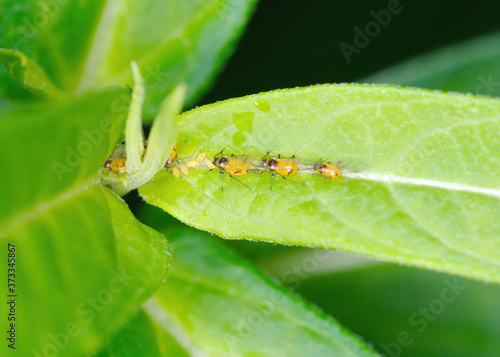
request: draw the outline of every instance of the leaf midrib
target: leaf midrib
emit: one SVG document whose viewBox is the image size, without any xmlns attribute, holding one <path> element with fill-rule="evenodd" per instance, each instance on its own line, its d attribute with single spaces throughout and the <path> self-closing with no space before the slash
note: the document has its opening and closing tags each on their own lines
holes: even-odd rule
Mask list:
<svg viewBox="0 0 500 357">
<path fill-rule="evenodd" d="M 450 191 L 454 191 L 472 193 L 478 194 L 490 197 L 500 198 L 500 189 L 493 189 L 454 183 L 431 180 L 427 179 L 409 178 L 388 174 L 366 173 L 343 173 L 342 177 L 353 178 L 365 180 L 371 182 L 379 182 L 387 184 L 398 184 L 414 186 L 418 186 L 438 188 Z"/>
<path fill-rule="evenodd" d="M 417 186 L 432 187 L 445 189 L 450 191 L 454 191 L 483 194 L 489 197 L 496 197 L 500 198 L 500 190 L 485 189 L 477 187 L 463 185 L 423 179 L 415 179 L 385 174 L 365 173 L 346 173 L 342 176 L 353 178 L 362 179 L 369 182 L 379 182 L 385 185 L 390 192 L 392 191 L 391 184 L 395 183 L 400 184 Z M 245 219 L 252 223 L 267 227 L 269 229 L 275 228 L 275 226 L 259 221 L 254 220 L 247 215 L 237 213 L 228 209 L 215 200 L 214 197 L 208 195 L 204 192 L 198 189 L 195 183 L 182 179 L 194 190 L 207 198 L 229 214 L 233 215 L 241 219 Z M 449 246 L 445 244 L 446 248 L 450 250 L 477 260 L 479 258 L 476 256 Z M 348 222 L 340 219 L 339 215 L 333 215 L 338 219 L 355 230 L 364 234 L 372 235 L 368 231 L 364 231 Z M 305 185 L 315 200 L 324 206 L 327 207 L 314 193 L 312 189 L 306 182 Z M 443 245 L 442 240 L 437 237 L 426 229 L 424 230 Z M 494 264 L 500 266 L 496 260 Z M 421 228 L 421 224 L 416 224 Z"/>
<path fill-rule="evenodd" d="M 29 223 L 41 217 L 45 213 L 53 209 L 57 206 L 79 195 L 86 190 L 92 185 L 91 180 L 87 180 L 68 189 L 46 199 L 35 203 L 9 217 L 0 227 L 0 240 L 5 238 L 19 227 Z"/>
</svg>

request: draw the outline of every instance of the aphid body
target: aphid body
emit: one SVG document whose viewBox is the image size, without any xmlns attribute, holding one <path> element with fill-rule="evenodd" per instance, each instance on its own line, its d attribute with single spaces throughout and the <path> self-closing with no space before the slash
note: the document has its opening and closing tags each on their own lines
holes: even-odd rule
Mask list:
<svg viewBox="0 0 500 357">
<path fill-rule="evenodd" d="M 322 174 L 325 178 L 338 178 L 341 174 L 342 170 L 338 167 L 327 163 L 322 163 L 324 164 L 319 164 L 314 168 L 317 172 Z"/>
<path fill-rule="evenodd" d="M 126 172 L 126 162 L 125 158 L 119 157 L 114 158 L 110 157 L 105 163 L 106 170 L 107 169 L 122 174 Z"/>
<path fill-rule="evenodd" d="M 248 171 L 253 170 L 251 163 L 247 161 L 245 156 L 240 156 L 232 157 L 224 156 L 219 158 L 215 158 L 213 164 L 220 169 L 228 173 L 233 176 L 240 176 L 245 175 Z"/>
<path fill-rule="evenodd" d="M 175 144 L 166 162 L 165 167 L 170 168 L 173 162 L 177 157 L 178 153 L 177 148 L 177 144 Z"/>
<path fill-rule="evenodd" d="M 282 159 L 279 155 L 278 158 L 272 158 L 267 161 L 266 165 L 268 169 L 279 174 L 283 176 L 291 176 L 297 172 L 299 168 L 298 163 L 294 158 L 288 159 Z"/>
</svg>

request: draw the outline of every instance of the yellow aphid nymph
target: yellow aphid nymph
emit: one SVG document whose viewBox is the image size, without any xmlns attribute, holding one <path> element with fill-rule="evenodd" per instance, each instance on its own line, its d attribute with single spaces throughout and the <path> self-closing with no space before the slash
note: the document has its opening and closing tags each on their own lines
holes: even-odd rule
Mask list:
<svg viewBox="0 0 500 357">
<path fill-rule="evenodd" d="M 126 172 L 126 162 L 125 158 L 119 158 L 111 158 L 106 161 L 105 164 L 106 169 L 122 174 Z"/>
<path fill-rule="evenodd" d="M 177 144 L 175 144 L 166 162 L 165 167 L 170 168 L 173 162 L 177 157 L 178 153 L 177 148 Z"/>
</svg>

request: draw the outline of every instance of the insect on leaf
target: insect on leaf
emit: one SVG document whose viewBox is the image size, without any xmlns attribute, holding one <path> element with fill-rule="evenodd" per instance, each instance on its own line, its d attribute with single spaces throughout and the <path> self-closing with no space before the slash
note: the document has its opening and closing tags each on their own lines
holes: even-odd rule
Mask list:
<svg viewBox="0 0 500 357">
<path fill-rule="evenodd" d="M 164 209 L 185 223 L 226 238 L 263 240 L 277 243 L 340 249 L 389 261 L 446 272 L 487 281 L 500 282 L 500 137 L 500 100 L 496 99 L 383 86 L 349 85 L 324 85 L 265 93 L 221 102 L 184 113 L 179 119 L 180 131 L 179 141 L 187 141 L 181 157 L 196 157 L 201 151 L 213 156 L 223 148 L 225 153 L 261 158 L 269 151 L 284 158 L 297 157 L 299 168 L 297 173 L 287 177 L 267 171 L 262 173 L 250 172 L 237 178 L 243 185 L 217 169 L 207 173 L 207 169 L 191 170 L 189 174 L 176 177 L 166 170 L 158 174 L 154 182 L 144 185 L 140 190 L 145 200 Z M 311 169 L 310 161 L 321 163 L 328 162 L 341 168 L 344 182 L 327 178 Z"/>
</svg>

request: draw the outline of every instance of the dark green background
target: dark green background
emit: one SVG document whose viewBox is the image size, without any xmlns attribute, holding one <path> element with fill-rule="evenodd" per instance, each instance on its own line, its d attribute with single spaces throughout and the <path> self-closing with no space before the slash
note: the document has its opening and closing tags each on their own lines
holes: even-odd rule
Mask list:
<svg viewBox="0 0 500 357">
<path fill-rule="evenodd" d="M 380 32 L 359 55 L 353 55 L 351 64 L 347 63 L 339 47 L 340 42 L 353 43 L 355 25 L 362 28 L 373 19 L 370 10 L 378 11 L 387 8 L 388 1 L 337 1 L 319 0 L 301 1 L 279 0 L 262 0 L 259 5 L 236 51 L 212 89 L 198 104 L 207 104 L 219 100 L 276 89 L 324 83 L 355 82 L 364 76 L 437 48 L 500 30 L 500 1 L 458 1 L 402 0 L 403 12 L 393 16 L 389 25 Z"/>
</svg>

